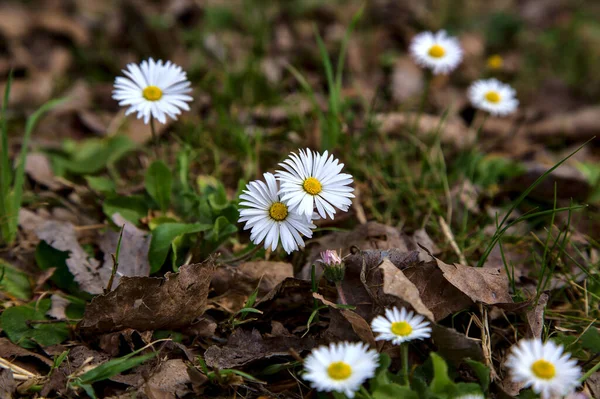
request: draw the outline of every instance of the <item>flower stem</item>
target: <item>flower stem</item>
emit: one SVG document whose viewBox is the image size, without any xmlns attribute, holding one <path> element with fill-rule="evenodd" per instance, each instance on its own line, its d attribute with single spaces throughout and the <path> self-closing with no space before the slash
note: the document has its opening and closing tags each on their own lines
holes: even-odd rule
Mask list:
<svg viewBox="0 0 600 399">
<path fill-rule="evenodd" d="M 409 371 L 408 350 L 408 343 L 405 343 L 401 345 L 402 367 L 402 375 L 404 382 L 405 386 L 409 386 Z"/>
<path fill-rule="evenodd" d="M 600 362 L 598 362 L 579 379 L 579 382 L 582 383 L 586 381 L 589 377 L 597 371 L 600 370 Z"/>
<path fill-rule="evenodd" d="M 429 94 L 430 84 L 432 79 L 432 75 L 430 71 L 426 70 L 425 73 L 424 83 L 424 87 L 418 111 L 413 127 L 413 133 L 417 134 L 416 132 L 419 126 L 419 122 L 422 114 L 424 111 L 425 107 Z"/>
<path fill-rule="evenodd" d="M 156 132 L 155 124 L 153 115 L 150 118 L 150 123 L 152 138 L 155 156 L 156 159 L 158 159 L 158 136 Z"/>
<path fill-rule="evenodd" d="M 341 281 L 339 281 L 335 283 L 335 287 L 336 287 L 339 299 L 340 303 L 346 305 L 348 304 L 344 293 L 343 290 Z"/>
<path fill-rule="evenodd" d="M 372 399 L 372 397 L 363 385 L 361 385 L 360 390 L 361 395 L 368 399 Z"/>
</svg>

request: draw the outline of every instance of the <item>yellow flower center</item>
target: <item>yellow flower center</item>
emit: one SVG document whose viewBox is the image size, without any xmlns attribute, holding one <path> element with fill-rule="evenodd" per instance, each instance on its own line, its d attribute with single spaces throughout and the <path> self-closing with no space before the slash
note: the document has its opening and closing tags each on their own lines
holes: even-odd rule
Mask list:
<svg viewBox="0 0 600 399">
<path fill-rule="evenodd" d="M 485 98 L 488 102 L 495 103 L 499 103 L 501 99 L 501 97 L 499 93 L 495 91 L 489 91 L 485 94 Z"/>
<path fill-rule="evenodd" d="M 344 362 L 338 361 L 339 362 L 334 362 L 330 364 L 327 370 L 329 377 L 335 380 L 346 380 L 352 374 L 352 370 L 351 366 Z"/>
<path fill-rule="evenodd" d="M 313 177 L 308 177 L 310 178 L 305 179 L 303 183 L 303 189 L 308 193 L 312 195 L 316 195 L 320 193 L 322 191 L 322 187 L 321 183 L 317 179 Z"/>
<path fill-rule="evenodd" d="M 502 68 L 503 64 L 503 59 L 500 55 L 496 54 L 491 56 L 487 59 L 487 65 L 489 69 L 496 70 Z"/>
<path fill-rule="evenodd" d="M 444 56 L 446 52 L 445 51 L 443 47 L 437 44 L 436 44 L 429 48 L 428 54 L 432 57 L 436 58 L 440 58 Z"/>
<path fill-rule="evenodd" d="M 280 202 L 274 202 L 269 209 L 269 214 L 271 218 L 277 221 L 280 221 L 285 220 L 288 214 L 288 209 L 286 205 Z"/>
<path fill-rule="evenodd" d="M 161 99 L 163 94 L 161 89 L 159 87 L 155 86 L 147 86 L 143 91 L 143 96 L 146 100 L 151 101 L 157 101 Z"/>
<path fill-rule="evenodd" d="M 402 322 L 396 322 L 392 323 L 391 330 L 393 334 L 400 336 L 407 336 L 412 333 L 413 330 L 411 325 L 404 321 L 400 321 Z"/>
<path fill-rule="evenodd" d="M 556 375 L 556 371 L 555 366 L 551 363 L 543 359 L 541 359 L 536 361 L 532 364 L 531 369 L 534 375 L 539 378 L 547 380 L 551 379 Z"/>
</svg>

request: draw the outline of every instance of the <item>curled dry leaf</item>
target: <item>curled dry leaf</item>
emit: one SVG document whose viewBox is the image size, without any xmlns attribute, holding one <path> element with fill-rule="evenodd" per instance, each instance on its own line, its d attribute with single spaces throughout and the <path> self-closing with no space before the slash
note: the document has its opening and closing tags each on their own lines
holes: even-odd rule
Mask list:
<svg viewBox="0 0 600 399">
<path fill-rule="evenodd" d="M 434 316 L 430 309 L 423 303 L 418 288 L 406 277 L 402 271 L 398 268 L 386 257 L 379 266 L 383 273 L 383 292 L 388 295 L 392 295 L 409 304 L 415 311 L 431 320 L 434 320 Z"/>
<path fill-rule="evenodd" d="M 432 339 L 442 356 L 453 364 L 458 365 L 468 358 L 479 361 L 484 361 L 484 356 L 480 340 L 470 338 L 454 329 L 438 325 L 432 325 Z"/>
<path fill-rule="evenodd" d="M 160 329 L 165 328 L 170 330 L 189 326 L 193 321 L 204 313 L 211 279 L 215 269 L 214 261 L 211 259 L 203 263 L 182 266 L 178 273 L 167 273 L 164 278 L 140 277 L 123 277 L 118 287 L 109 293 L 97 296 L 86 308 L 83 318 L 77 326 L 82 335 L 90 335 L 111 332 L 131 328 L 141 331 Z"/>
<path fill-rule="evenodd" d="M 171 359 L 160 364 L 148 379 L 145 385 L 141 389 L 150 399 L 169 398 L 178 398 L 183 397 L 191 391 L 187 384 L 192 383 L 187 371 L 188 368 L 182 359 Z"/>
<path fill-rule="evenodd" d="M 117 213 L 112 216 L 112 220 L 115 225 L 119 227 L 123 226 L 123 233 L 119 255 L 119 263 L 118 270 L 113 282 L 113 288 L 117 286 L 122 276 L 148 276 L 150 273 L 150 266 L 148 258 L 148 254 L 151 238 L 151 234 L 138 228 Z M 113 266 L 113 260 L 112 255 L 117 253 L 116 252 L 120 231 L 108 230 L 102 237 L 99 242 L 99 246 L 104 254 L 104 259 L 103 268 L 111 270 Z"/>
<path fill-rule="evenodd" d="M 26 158 L 25 169 L 26 173 L 37 183 L 45 186 L 52 190 L 61 190 L 64 186 L 61 182 L 57 180 L 53 172 L 49 161 L 46 155 L 42 153 L 29 153 Z"/>
<path fill-rule="evenodd" d="M 283 336 L 279 336 L 263 337 L 257 329 L 250 331 L 237 328 L 229 338 L 226 345 L 222 347 L 214 345 L 208 348 L 204 354 L 204 358 L 208 366 L 220 369 L 240 367 L 253 361 L 263 359 L 267 359 L 274 356 L 288 356 L 291 348 L 299 353 L 303 351 L 312 349 L 315 345 L 314 341 L 311 337 L 301 338 L 289 335 Z"/>
<path fill-rule="evenodd" d="M 100 267 L 99 262 L 88 255 L 78 242 L 75 229 L 72 223 L 49 220 L 44 222 L 40 225 L 36 226 L 35 231 L 39 239 L 44 241 L 54 249 L 65 252 L 69 252 L 69 257 L 66 261 L 67 266 L 74 279 L 82 290 L 91 294 L 101 294 L 106 286 L 110 276 L 111 268 Z"/>
<path fill-rule="evenodd" d="M 527 326 L 527 336 L 531 338 L 535 338 L 540 339 L 544 324 L 544 316 L 545 308 L 547 304 L 549 297 L 547 293 L 542 293 L 539 298 L 538 302 L 534 308 L 526 312 Z"/>
<path fill-rule="evenodd" d="M 449 265 L 434 257 L 438 267 L 442 270 L 445 279 L 475 302 L 480 302 L 489 305 L 503 303 L 512 303 L 513 301 L 509 291 L 509 283 L 507 277 L 501 268 L 497 267 L 488 267 L 478 268 L 459 264 Z"/>
</svg>

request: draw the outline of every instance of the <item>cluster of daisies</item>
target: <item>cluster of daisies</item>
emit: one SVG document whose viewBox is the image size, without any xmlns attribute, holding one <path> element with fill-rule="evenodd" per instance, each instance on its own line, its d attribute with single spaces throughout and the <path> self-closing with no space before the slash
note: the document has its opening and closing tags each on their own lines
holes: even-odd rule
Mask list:
<svg viewBox="0 0 600 399">
<path fill-rule="evenodd" d="M 353 180 L 351 175 L 340 172 L 345 165 L 326 151 L 322 154 L 306 149 L 290 155 L 286 160 L 279 164 L 283 168 L 274 174 L 264 173 L 264 181 L 259 180 L 250 182 L 240 197 L 240 222 L 245 222 L 244 229 L 251 229 L 251 241 L 257 245 L 264 243 L 265 248 L 275 250 L 280 242 L 285 252 L 290 253 L 304 246 L 304 237 L 312 238 L 312 230 L 316 228 L 313 220 L 321 218 L 334 218 L 336 210 L 347 211 L 352 203 L 353 189 L 350 185 Z"/>
<path fill-rule="evenodd" d="M 436 33 L 428 32 L 422 32 L 414 37 L 410 46 L 410 52 L 416 63 L 431 70 L 433 74 L 448 74 L 458 66 L 462 60 L 463 52 L 457 38 L 449 36 L 443 30 Z M 494 115 L 504 116 L 514 112 L 517 108 L 519 103 L 517 99 L 515 90 L 508 85 L 492 78 L 475 81 L 468 89 L 468 97 L 473 106 Z"/>
<path fill-rule="evenodd" d="M 543 399 L 551 399 L 567 397 L 575 397 L 575 388 L 580 384 L 581 370 L 577 364 L 563 348 L 551 341 L 543 342 L 538 339 L 525 339 L 512 347 L 505 363 L 510 372 L 511 379 L 525 388 L 530 388 Z M 310 382 L 312 387 L 319 391 L 343 393 L 351 399 L 365 382 L 374 376 L 379 363 L 379 357 L 376 351 L 361 343 L 340 342 L 316 348 L 304 360 L 304 379 Z M 402 308 L 395 308 L 385 310 L 385 316 L 377 316 L 372 320 L 371 327 L 374 332 L 379 334 L 376 339 L 388 341 L 396 345 L 405 344 L 413 340 L 429 339 L 432 330 L 428 321 L 424 317 Z M 483 394 L 470 394 L 468 399 L 484 399 Z"/>
</svg>

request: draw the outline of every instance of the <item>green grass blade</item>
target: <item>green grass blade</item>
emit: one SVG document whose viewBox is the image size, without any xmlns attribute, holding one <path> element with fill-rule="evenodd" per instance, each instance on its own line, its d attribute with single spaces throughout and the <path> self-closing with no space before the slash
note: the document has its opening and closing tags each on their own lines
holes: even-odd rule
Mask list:
<svg viewBox="0 0 600 399">
<path fill-rule="evenodd" d="M 57 100 L 52 100 L 43 105 L 33 114 L 29 117 L 27 121 L 17 168 L 15 174 L 14 186 L 12 202 L 9 218 L 9 225 L 10 233 L 9 242 L 15 239 L 18 222 L 18 213 L 21 205 L 24 181 L 25 166 L 29 142 L 32 132 L 39 119 L 47 112 L 65 101 L 65 99 L 55 99 Z"/>
<path fill-rule="evenodd" d="M 338 106 L 339 104 L 339 100 L 336 96 L 335 89 L 335 82 L 333 73 L 333 69 L 330 58 L 325 45 L 315 24 L 314 28 L 316 39 L 319 51 L 325 71 L 329 90 L 330 101 L 330 112 L 337 116 L 339 111 Z"/>
<path fill-rule="evenodd" d="M 514 201 L 506 214 L 503 218 L 498 227 L 502 228 L 512 213 L 531 192 L 547 177 L 556 169 L 579 151 L 590 142 L 595 139 L 595 135 L 571 153 L 561 160 L 539 177 Z M 497 241 L 493 239 L 498 235 L 498 229 L 492 238 L 492 241 L 485 250 L 483 255 L 476 266 L 480 267 L 484 264 Z"/>
<path fill-rule="evenodd" d="M 0 167 L 0 221 L 1 231 L 0 238 L 7 241 L 9 240 L 10 231 L 9 224 L 7 221 L 10 211 L 8 204 L 8 196 L 10 192 L 11 180 L 11 170 L 9 161 L 8 146 L 8 130 L 7 125 L 6 110 L 9 98 L 13 76 L 12 69 L 9 74 L 5 89 L 0 117 L 0 136 L 1 140 Z"/>
<path fill-rule="evenodd" d="M 354 15 L 342 41 L 341 46 L 340 52 L 336 68 L 335 81 L 335 88 L 336 94 L 339 100 L 341 93 L 343 72 L 345 63 L 345 59 L 347 48 L 348 43 L 350 39 L 350 36 L 356 26 L 362 15 L 365 5 L 364 7 L 364 3 Z"/>
</svg>

